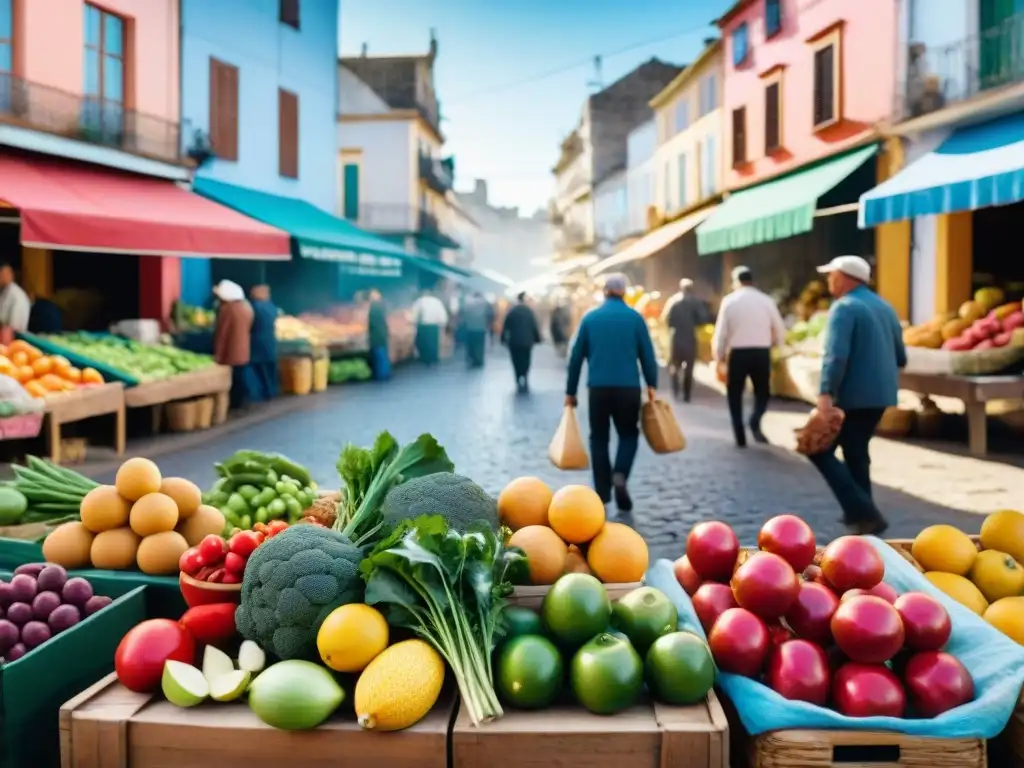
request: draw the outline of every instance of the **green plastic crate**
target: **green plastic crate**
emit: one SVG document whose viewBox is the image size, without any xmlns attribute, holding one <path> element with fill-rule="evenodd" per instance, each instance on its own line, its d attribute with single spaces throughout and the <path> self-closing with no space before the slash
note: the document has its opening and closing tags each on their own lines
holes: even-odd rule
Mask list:
<svg viewBox="0 0 1024 768">
<path fill-rule="evenodd" d="M 94 592 L 116 598 L 111 605 L 30 652 L 20 659 L 0 667 L 0 767 L 5 768 L 57 768 L 60 764 L 59 709 L 66 701 L 84 690 L 112 671 L 115 651 L 121 640 L 128 631 L 146 618 L 146 587 L 136 587 L 118 595 L 106 590 L 110 583 L 93 582 Z M 1 573 L 0 577 L 9 579 L 10 573 Z"/>
</svg>

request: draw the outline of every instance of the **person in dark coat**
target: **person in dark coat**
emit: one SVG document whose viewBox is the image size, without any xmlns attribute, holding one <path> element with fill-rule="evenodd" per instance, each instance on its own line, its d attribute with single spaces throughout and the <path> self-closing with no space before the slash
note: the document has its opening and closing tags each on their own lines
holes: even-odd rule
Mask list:
<svg viewBox="0 0 1024 768">
<path fill-rule="evenodd" d="M 62 312 L 58 305 L 46 298 L 35 298 L 31 306 L 28 324 L 28 331 L 36 334 L 59 333 L 62 329 Z"/>
<path fill-rule="evenodd" d="M 278 367 L 277 342 L 275 328 L 278 310 L 271 300 L 269 285 L 256 285 L 249 291 L 253 313 L 250 362 L 253 388 L 252 399 L 256 402 L 270 400 L 278 395 Z"/>
<path fill-rule="evenodd" d="M 374 379 L 378 381 L 384 381 L 389 379 L 391 374 L 391 367 L 389 351 L 389 338 L 388 315 L 387 307 L 380 292 L 376 289 L 371 289 L 369 293 L 368 324 L 368 343 L 370 354 L 370 361 Z"/>
<path fill-rule="evenodd" d="M 540 331 L 535 314 L 526 302 L 526 293 L 518 293 L 517 303 L 505 316 L 501 331 L 501 343 L 508 348 L 516 380 L 517 392 L 524 393 L 528 391 L 528 377 L 531 364 L 532 348 L 541 341 Z"/>
<path fill-rule="evenodd" d="M 679 292 L 671 298 L 663 313 L 663 319 L 671 333 L 671 348 L 669 370 L 673 394 L 677 399 L 681 398 L 685 402 L 690 402 L 697 351 L 697 328 L 709 321 L 705 307 L 702 301 L 692 294 L 692 280 L 684 278 L 679 283 Z"/>
<path fill-rule="evenodd" d="M 551 339 L 559 356 L 565 357 L 570 336 L 571 315 L 569 307 L 565 299 L 560 299 L 550 314 L 550 329 Z"/>
</svg>

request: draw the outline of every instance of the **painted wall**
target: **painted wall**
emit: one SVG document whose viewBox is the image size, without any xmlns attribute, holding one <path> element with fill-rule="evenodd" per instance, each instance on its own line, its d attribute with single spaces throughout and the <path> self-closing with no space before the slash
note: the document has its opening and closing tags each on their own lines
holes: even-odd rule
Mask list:
<svg viewBox="0 0 1024 768">
<path fill-rule="evenodd" d="M 127 108 L 170 122 L 179 122 L 179 71 L 178 0 L 104 0 L 97 4 L 105 10 L 122 17 L 126 22 L 126 52 L 125 95 Z M 16 17 L 15 74 L 32 83 L 80 96 L 84 89 L 85 3 L 80 0 L 20 0 Z"/>
<path fill-rule="evenodd" d="M 614 244 L 629 233 L 627 181 L 627 172 L 622 170 L 607 177 L 594 188 L 594 200 L 595 236 L 598 243 Z"/>
<path fill-rule="evenodd" d="M 739 168 L 727 168 L 726 187 L 731 189 L 746 186 L 840 151 L 869 135 L 877 123 L 892 114 L 895 93 L 896 41 L 898 6 L 891 0 L 819 0 L 812 4 L 801 0 L 782 0 L 782 29 L 771 39 L 765 40 L 765 1 L 755 0 L 722 25 L 724 44 L 724 69 L 723 150 L 727 166 L 731 166 L 732 110 L 746 106 L 747 162 Z M 808 40 L 837 26 L 840 37 L 840 87 L 841 121 L 816 133 L 813 129 L 813 50 Z M 765 82 L 761 76 L 782 67 L 782 149 L 766 157 L 764 143 L 764 102 Z M 747 25 L 749 55 L 741 66 L 734 65 L 734 33 L 741 24 Z"/>
<path fill-rule="evenodd" d="M 652 119 L 632 131 L 627 139 L 627 185 L 628 229 L 629 233 L 638 233 L 647 231 L 647 208 L 655 203 L 656 196 L 657 170 L 655 155 L 658 136 L 656 122 Z"/>
<path fill-rule="evenodd" d="M 362 222 L 372 229 L 414 230 L 416 226 L 411 193 L 418 183 L 418 165 L 414 160 L 413 125 L 411 120 L 372 120 L 355 122 L 340 122 L 337 127 L 340 174 L 344 174 L 343 165 L 351 159 L 345 156 L 351 150 L 359 150 L 361 155 L 358 198 L 366 216 L 376 220 Z M 335 209 L 340 215 L 344 201 L 344 186 L 341 182 Z"/>
</svg>

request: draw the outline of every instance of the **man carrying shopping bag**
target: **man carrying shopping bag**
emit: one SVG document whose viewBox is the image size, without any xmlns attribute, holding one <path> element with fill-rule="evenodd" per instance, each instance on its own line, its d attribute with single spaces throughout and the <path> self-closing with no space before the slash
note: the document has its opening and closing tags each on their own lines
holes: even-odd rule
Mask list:
<svg viewBox="0 0 1024 768">
<path fill-rule="evenodd" d="M 649 400 L 655 400 L 658 370 L 653 344 L 644 318 L 623 301 L 629 283 L 623 275 L 611 275 L 605 280 L 605 303 L 586 314 L 581 321 L 569 360 L 565 403 L 567 407 L 575 407 L 583 360 L 588 364 L 588 397 L 591 457 L 595 490 L 605 503 L 610 502 L 613 492 L 616 505 L 624 513 L 632 510 L 632 502 L 626 485 L 639 444 L 642 391 L 640 377 L 641 370 L 648 389 Z M 610 458 L 609 445 L 612 424 L 619 438 L 614 465 Z"/>
</svg>

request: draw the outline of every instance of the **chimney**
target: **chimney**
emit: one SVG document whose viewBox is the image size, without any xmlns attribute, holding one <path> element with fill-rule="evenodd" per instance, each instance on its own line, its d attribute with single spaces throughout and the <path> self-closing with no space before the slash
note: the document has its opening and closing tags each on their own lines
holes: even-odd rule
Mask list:
<svg viewBox="0 0 1024 768">
<path fill-rule="evenodd" d="M 432 60 L 436 58 L 438 51 L 438 45 L 435 28 L 430 28 L 429 58 Z"/>
<path fill-rule="evenodd" d="M 364 41 L 361 46 L 361 57 L 365 58 L 368 54 L 368 44 Z"/>
<path fill-rule="evenodd" d="M 483 179 L 476 179 L 474 189 L 474 197 L 483 204 L 488 204 L 488 189 L 487 182 Z"/>
</svg>

